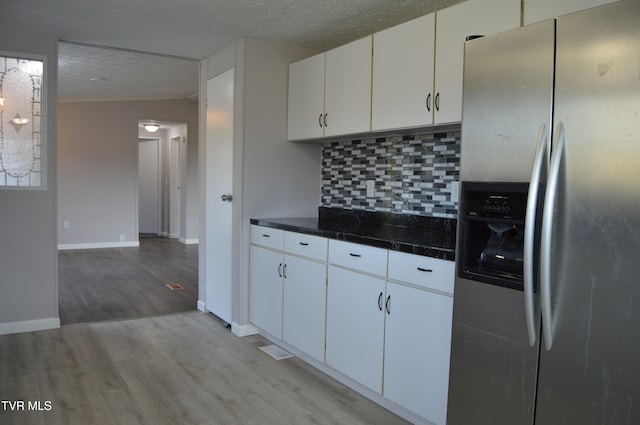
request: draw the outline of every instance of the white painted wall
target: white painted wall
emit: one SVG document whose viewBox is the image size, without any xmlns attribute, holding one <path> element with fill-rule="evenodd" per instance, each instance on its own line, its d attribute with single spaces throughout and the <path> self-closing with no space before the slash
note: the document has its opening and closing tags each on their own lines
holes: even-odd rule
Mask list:
<svg viewBox="0 0 640 425">
<path fill-rule="evenodd" d="M 58 243 L 61 248 L 78 248 L 94 246 L 125 246 L 138 241 L 137 215 L 137 193 L 136 188 L 138 160 L 138 137 L 145 135 L 138 131 L 139 120 L 151 117 L 158 120 L 187 123 L 187 132 L 183 163 L 184 183 L 182 193 L 186 213 L 184 218 L 181 239 L 198 240 L 198 127 L 197 102 L 177 100 L 155 101 L 73 102 L 59 104 L 58 207 Z M 69 229 L 63 229 L 63 221 L 69 221 Z M 120 234 L 124 234 L 124 242 L 120 241 Z"/>
<path fill-rule="evenodd" d="M 47 64 L 45 82 L 47 90 L 46 98 L 47 118 L 45 126 L 46 140 L 46 168 L 47 190 L 0 190 L 0 334 L 59 327 L 56 236 L 56 210 L 57 102 L 57 40 L 20 37 L 0 33 L 0 51 L 7 53 L 14 52 L 38 55 L 46 58 Z"/>
</svg>

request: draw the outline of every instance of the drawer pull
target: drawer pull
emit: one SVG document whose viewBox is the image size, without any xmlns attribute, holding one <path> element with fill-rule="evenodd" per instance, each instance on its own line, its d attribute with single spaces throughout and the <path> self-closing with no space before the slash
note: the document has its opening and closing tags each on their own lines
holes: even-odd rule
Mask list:
<svg viewBox="0 0 640 425">
<path fill-rule="evenodd" d="M 283 264 L 281 262 L 278 267 L 278 273 L 279 277 L 283 277 L 282 272 L 282 268 Z"/>
<path fill-rule="evenodd" d="M 385 303 L 385 308 L 388 315 L 390 315 L 390 300 L 391 296 L 389 294 L 388 296 Z"/>
<path fill-rule="evenodd" d="M 422 272 L 432 272 L 432 269 L 426 269 L 419 267 L 417 267 L 417 271 L 418 270 Z"/>
<path fill-rule="evenodd" d="M 271 236 L 268 234 L 262 234 L 263 237 L 268 238 Z"/>
<path fill-rule="evenodd" d="M 348 254 L 353 257 L 357 257 L 358 258 L 362 257 L 362 255 L 353 253 Z"/>
<path fill-rule="evenodd" d="M 298 243 L 302 246 L 307 246 L 310 244 L 305 242 L 304 242 L 300 242 Z"/>
<path fill-rule="evenodd" d="M 383 309 L 382 302 L 383 295 L 383 292 L 380 292 L 378 300 L 378 306 L 380 311 L 384 310 Z"/>
<path fill-rule="evenodd" d="M 287 278 L 286 273 L 287 264 L 284 264 L 282 274 L 285 279 Z"/>
</svg>

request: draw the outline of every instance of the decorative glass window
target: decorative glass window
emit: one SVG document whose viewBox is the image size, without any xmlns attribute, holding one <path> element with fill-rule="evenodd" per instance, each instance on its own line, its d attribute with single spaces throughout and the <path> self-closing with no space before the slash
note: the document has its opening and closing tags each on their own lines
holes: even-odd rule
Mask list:
<svg viewBox="0 0 640 425">
<path fill-rule="evenodd" d="M 0 56 L 0 188 L 44 188 L 45 148 L 44 144 L 45 126 L 44 112 L 45 108 L 44 61 L 17 57 Z"/>
</svg>

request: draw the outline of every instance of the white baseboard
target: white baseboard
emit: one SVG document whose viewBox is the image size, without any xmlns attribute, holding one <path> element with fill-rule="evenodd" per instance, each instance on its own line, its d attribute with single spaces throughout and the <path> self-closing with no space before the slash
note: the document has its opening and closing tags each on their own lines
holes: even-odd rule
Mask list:
<svg viewBox="0 0 640 425">
<path fill-rule="evenodd" d="M 180 238 L 179 241 L 184 244 L 197 244 L 199 243 L 199 239 L 190 239 Z"/>
<path fill-rule="evenodd" d="M 259 332 L 258 328 L 254 324 L 249 324 L 241 325 L 235 322 L 232 322 L 231 327 L 231 332 L 235 335 L 239 337 L 244 337 L 246 336 L 258 334 Z"/>
<path fill-rule="evenodd" d="M 200 300 L 198 300 L 197 303 L 197 309 L 202 312 L 206 313 L 206 306 L 204 302 Z"/>
<path fill-rule="evenodd" d="M 60 318 L 48 318 L 46 319 L 42 319 L 16 322 L 0 323 L 0 335 L 5 335 L 10 334 L 27 332 L 60 328 Z"/>
<path fill-rule="evenodd" d="M 112 248 L 129 247 L 139 247 L 139 241 L 131 241 L 129 242 L 115 242 L 93 243 L 64 244 L 58 244 L 58 250 L 90 249 Z"/>
</svg>

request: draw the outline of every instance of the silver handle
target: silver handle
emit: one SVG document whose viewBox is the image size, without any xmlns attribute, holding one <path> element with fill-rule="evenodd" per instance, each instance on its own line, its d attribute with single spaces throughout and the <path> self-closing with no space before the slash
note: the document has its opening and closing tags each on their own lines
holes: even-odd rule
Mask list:
<svg viewBox="0 0 640 425">
<path fill-rule="evenodd" d="M 563 123 L 559 123 L 553 140 L 554 146 L 550 163 L 549 175 L 546 189 L 542 220 L 540 258 L 540 285 L 542 318 L 543 332 L 546 350 L 550 350 L 553 342 L 553 331 L 551 297 L 551 247 L 553 216 L 558 186 L 559 176 L 565 141 L 565 132 Z"/>
<path fill-rule="evenodd" d="M 547 148 L 547 142 L 545 139 L 546 125 L 542 124 L 538 133 L 536 150 L 530 182 L 526 208 L 525 223 L 524 246 L 524 296 L 526 321 L 530 346 L 534 345 L 537 337 L 536 332 L 534 301 L 534 249 L 536 218 L 538 208 L 539 194 L 539 189 L 543 172 L 546 168 Z"/>
<path fill-rule="evenodd" d="M 225 194 L 221 195 L 221 200 L 225 202 L 232 202 L 232 194 Z"/>
</svg>

